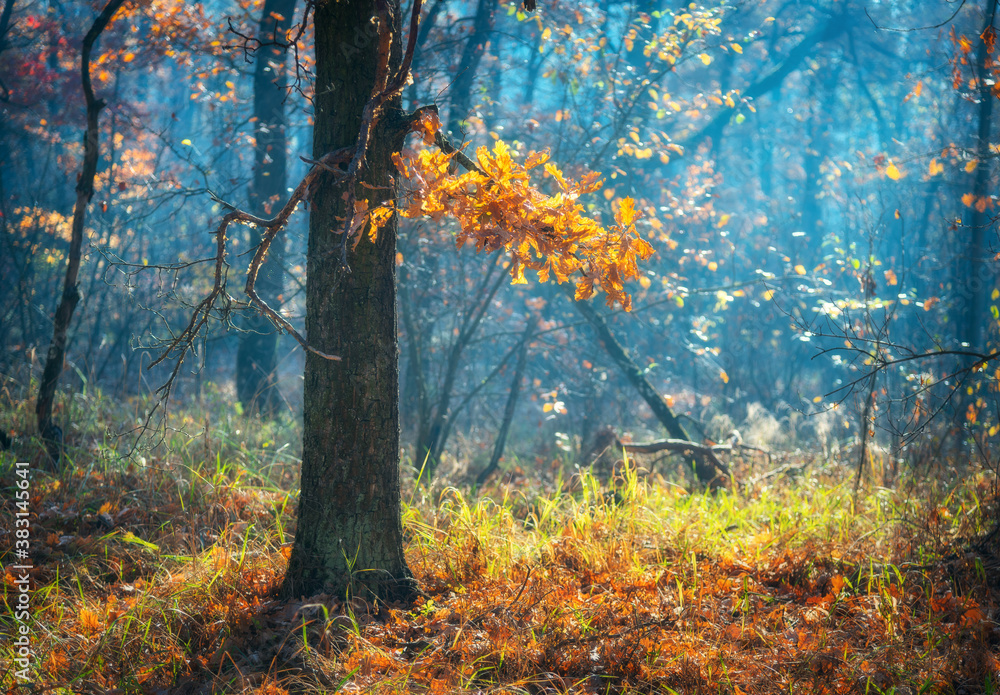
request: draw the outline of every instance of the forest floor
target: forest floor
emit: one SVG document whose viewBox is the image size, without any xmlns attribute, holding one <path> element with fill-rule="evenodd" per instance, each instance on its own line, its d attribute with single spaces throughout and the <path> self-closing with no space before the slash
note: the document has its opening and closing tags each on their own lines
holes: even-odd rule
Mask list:
<svg viewBox="0 0 1000 695">
<path fill-rule="evenodd" d="M 851 471 L 845 465 L 812 463 L 792 476 L 773 476 L 734 491 L 692 492 L 677 481 L 637 477 L 633 472 L 605 485 L 589 476 L 575 493 L 562 492 L 550 465 L 543 474 L 515 469 L 484 490 L 404 481 L 403 512 L 408 561 L 426 596 L 411 606 L 373 606 L 359 598 L 321 595 L 287 603 L 275 600 L 294 529 L 297 433 L 293 425 L 252 423 L 219 405 L 173 414 L 163 441 L 121 465 L 106 430 L 135 423 L 138 407 L 82 393 L 60 417 L 77 424 L 67 435 L 66 471 L 44 473 L 38 442 L 16 441 L 20 460 L 31 462 L 31 687 L 16 687 L 13 642 L 0 639 L 0 683 L 7 692 L 156 693 L 246 692 L 581 693 L 1000 693 L 1000 568 L 997 537 L 997 480 L 947 467 L 904 478 L 891 489 L 865 483 L 854 500 Z M 0 546 L 6 605 L 14 608 L 18 591 L 13 532 L 19 475 L 10 451 L 0 459 Z M 0 426 L 31 422 L 31 403 L 9 400 L 0 409 Z M 765 472 L 759 463 L 735 466 L 745 480 Z M 0 618 L 0 631 L 9 637 L 16 628 L 9 609 Z"/>
</svg>

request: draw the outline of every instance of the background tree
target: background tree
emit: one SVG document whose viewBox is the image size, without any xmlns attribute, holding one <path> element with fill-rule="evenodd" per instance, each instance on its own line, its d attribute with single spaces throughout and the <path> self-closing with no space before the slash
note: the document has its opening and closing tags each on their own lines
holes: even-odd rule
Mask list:
<svg viewBox="0 0 1000 695">
<path fill-rule="evenodd" d="M 285 103 L 289 97 L 286 72 L 288 40 L 286 35 L 291 27 L 296 0 L 268 0 L 263 7 L 258 30 L 259 47 L 256 52 L 253 77 L 254 159 L 253 178 L 250 188 L 250 210 L 261 217 L 270 217 L 287 195 L 287 149 Z M 258 409 L 264 413 L 274 413 L 280 398 L 277 383 L 279 337 L 270 321 L 258 312 L 247 317 L 242 326 L 236 357 L 236 384 L 237 396 L 245 410 Z M 258 275 L 258 293 L 271 306 L 280 307 L 282 302 L 286 239 L 281 235 L 272 241 L 268 255 Z"/>
<path fill-rule="evenodd" d="M 99 115 L 106 103 L 95 96 L 91 80 L 91 53 L 98 38 L 123 4 L 125 0 L 111 0 L 98 16 L 84 38 L 80 61 L 81 80 L 86 104 L 87 127 L 84 136 L 84 152 L 83 163 L 76 187 L 76 201 L 73 214 L 70 245 L 62 294 L 54 316 L 52 340 L 47 353 L 36 402 L 37 425 L 40 436 L 50 442 L 49 451 L 51 457 L 58 463 L 62 441 L 62 430 L 52 422 L 52 408 L 59 377 L 62 372 L 70 324 L 80 297 L 78 282 L 87 209 L 94 192 L 94 181 L 97 171 L 100 143 Z M 5 6 L 5 14 L 10 14 Z"/>
</svg>

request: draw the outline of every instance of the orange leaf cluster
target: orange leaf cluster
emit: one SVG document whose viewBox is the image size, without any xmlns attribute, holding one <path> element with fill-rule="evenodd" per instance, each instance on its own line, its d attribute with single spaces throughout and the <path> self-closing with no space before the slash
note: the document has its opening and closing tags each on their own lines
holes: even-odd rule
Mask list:
<svg viewBox="0 0 1000 695">
<path fill-rule="evenodd" d="M 615 214 L 616 223 L 608 228 L 586 215 L 579 197 L 600 189 L 603 183 L 595 171 L 574 182 L 549 161 L 548 152 L 531 152 L 523 163 L 515 161 L 504 141 L 497 141 L 492 152 L 482 146 L 475 152 L 480 170 L 457 175 L 451 172 L 453 155 L 423 148 L 413 156 L 394 155 L 397 168 L 417 186 L 399 212 L 404 217 L 456 218 L 461 228 L 455 240 L 458 248 L 473 242 L 478 252 L 504 250 L 510 255 L 509 271 L 514 284 L 526 284 L 525 269 L 535 270 L 541 283 L 553 277 L 561 284 L 578 271 L 582 274 L 576 281 L 576 299 L 581 300 L 592 296 L 597 285 L 606 293 L 608 305 L 620 304 L 626 311 L 631 309 L 631 298 L 624 288 L 625 282 L 638 277 L 638 261 L 648 259 L 654 249 L 636 233 L 635 222 L 639 215 L 632 198 L 622 199 Z M 532 177 L 541 169 L 554 181 L 559 191 L 552 195 L 544 194 Z M 389 216 L 376 210 L 381 217 L 385 221 Z"/>
</svg>

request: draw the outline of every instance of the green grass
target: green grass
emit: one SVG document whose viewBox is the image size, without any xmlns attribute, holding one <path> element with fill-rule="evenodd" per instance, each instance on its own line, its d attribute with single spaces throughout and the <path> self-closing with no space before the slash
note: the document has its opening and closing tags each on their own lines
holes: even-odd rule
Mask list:
<svg viewBox="0 0 1000 695">
<path fill-rule="evenodd" d="M 413 606 L 377 607 L 359 599 L 326 596 L 284 604 L 274 600 L 292 540 L 300 433 L 292 420 L 266 424 L 240 416 L 219 393 L 170 414 L 163 430 L 129 460 L 120 456 L 129 442 L 107 433 L 141 422 L 146 403 L 115 401 L 93 389 L 68 400 L 67 465 L 60 473 L 43 471 L 40 443 L 22 438 L 17 453 L 33 462 L 33 678 L 56 693 L 101 688 L 135 693 L 195 686 L 206 691 L 233 692 L 540 692 L 995 692 L 1000 658 L 998 619 L 1000 564 L 991 552 L 966 552 L 996 521 L 996 481 L 969 470 L 949 483 L 910 476 L 891 490 L 866 483 L 855 501 L 850 468 L 831 462 L 810 465 L 793 478 L 776 476 L 754 487 L 706 493 L 687 489 L 684 479 L 645 478 L 629 465 L 617 481 L 603 482 L 588 474 L 571 478 L 568 463 L 553 484 L 530 470 L 476 490 L 460 482 L 404 475 L 403 516 L 408 561 L 427 596 Z M 0 457 L 1 528 L 13 528 L 14 457 L 7 451 Z M 22 432 L 33 404 L 9 396 L 0 411 L 0 425 Z M 3 596 L 9 607 L 16 592 L 8 575 Z M 0 659 L 14 656 L 8 641 L 2 641 Z M 5 611 L 0 633 L 16 627 Z M 13 673 L 0 674 L 0 684 L 13 686 Z"/>
</svg>

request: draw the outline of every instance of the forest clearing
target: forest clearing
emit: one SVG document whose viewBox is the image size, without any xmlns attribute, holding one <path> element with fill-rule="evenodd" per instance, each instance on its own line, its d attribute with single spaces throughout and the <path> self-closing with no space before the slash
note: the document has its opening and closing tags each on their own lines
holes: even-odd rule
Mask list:
<svg viewBox="0 0 1000 695">
<path fill-rule="evenodd" d="M 251 693 L 677 694 L 836 693 L 995 695 L 1000 689 L 1000 255 L 999 0 L 707 0 L 3 0 L 0 7 L 0 564 L 0 688 L 12 694 Z"/>
<path fill-rule="evenodd" d="M 119 405 L 92 394 L 76 400 L 74 417 L 85 426 L 72 450 L 73 472 L 35 478 L 36 535 L 33 611 L 45 630 L 33 642 L 39 688 L 77 692 L 294 692 L 569 693 L 996 692 L 998 583 L 996 511 L 991 481 L 940 465 L 889 488 L 865 484 L 854 503 L 845 468 L 801 453 L 787 457 L 796 470 L 735 491 L 691 492 L 676 483 L 639 478 L 632 467 L 608 485 L 587 475 L 576 492 L 561 491 L 555 468 L 531 476 L 519 469 L 477 491 L 439 479 L 432 485 L 407 481 L 402 511 L 408 561 L 423 591 L 412 605 L 370 603 L 363 598 L 322 595 L 275 601 L 293 536 L 295 463 L 293 426 L 254 427 L 216 401 L 204 409 L 178 413 L 180 427 L 212 419 L 211 431 L 192 438 L 178 431 L 143 465 L 120 469 L 102 460 L 102 421 L 121 416 Z M 752 479 L 749 462 L 733 469 Z"/>
</svg>

